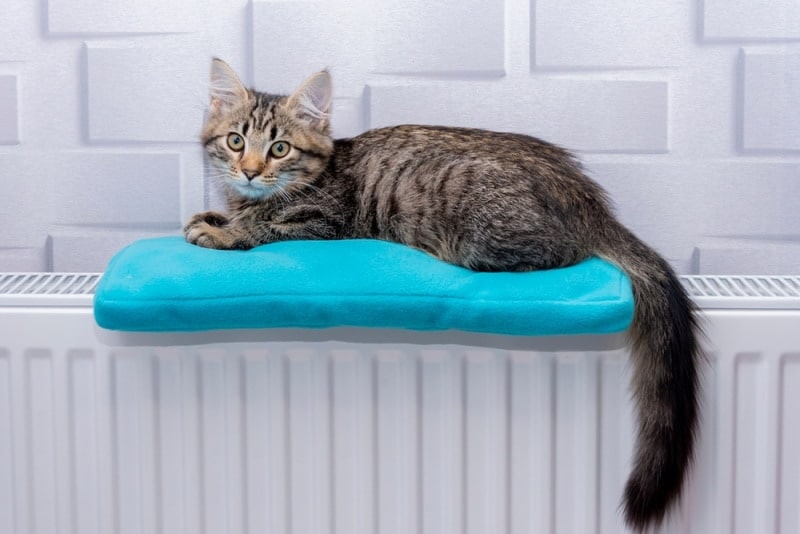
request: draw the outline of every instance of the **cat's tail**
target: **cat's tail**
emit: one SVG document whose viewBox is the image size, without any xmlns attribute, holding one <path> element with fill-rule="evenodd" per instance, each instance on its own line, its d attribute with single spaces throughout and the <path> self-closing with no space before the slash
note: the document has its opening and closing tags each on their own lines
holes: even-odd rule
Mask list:
<svg viewBox="0 0 800 534">
<path fill-rule="evenodd" d="M 632 471 L 626 484 L 623 503 L 625 520 L 629 527 L 640 531 L 659 524 L 679 496 L 692 462 L 699 415 L 699 369 L 704 358 L 700 344 L 701 330 L 693 305 L 674 272 L 665 260 L 620 224 L 611 224 L 606 229 L 597 254 L 617 265 L 627 273 L 632 282 L 635 310 L 630 332 L 633 367 L 632 392 L 637 409 L 638 430 Z"/>
</svg>

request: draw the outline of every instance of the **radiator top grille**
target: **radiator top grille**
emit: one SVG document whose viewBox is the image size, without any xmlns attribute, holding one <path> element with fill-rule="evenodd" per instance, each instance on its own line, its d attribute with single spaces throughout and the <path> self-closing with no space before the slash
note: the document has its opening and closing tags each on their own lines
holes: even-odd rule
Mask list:
<svg viewBox="0 0 800 534">
<path fill-rule="evenodd" d="M 32 305 L 51 306 L 55 305 L 72 306 L 80 306 L 91 305 L 95 289 L 103 273 L 0 273 L 0 305 Z"/>
<path fill-rule="evenodd" d="M 682 280 L 685 287 L 691 296 L 706 297 L 774 297 L 778 298 L 789 297 L 800 298 L 800 277 L 782 276 L 683 276 Z"/>
<path fill-rule="evenodd" d="M 96 286 L 103 274 L 97 273 L 0 273 L 0 295 L 92 295 Z"/>
<path fill-rule="evenodd" d="M 748 276 L 693 275 L 681 277 L 681 281 L 688 293 L 701 308 L 733 308 L 800 309 L 800 276 Z"/>
<path fill-rule="evenodd" d="M 701 308 L 728 308 L 800 309 L 800 276 L 732 276 L 690 275 L 680 277 L 687 292 Z M 0 305 L 12 306 L 17 305 L 91 305 L 95 289 L 103 273 L 0 273 Z"/>
</svg>

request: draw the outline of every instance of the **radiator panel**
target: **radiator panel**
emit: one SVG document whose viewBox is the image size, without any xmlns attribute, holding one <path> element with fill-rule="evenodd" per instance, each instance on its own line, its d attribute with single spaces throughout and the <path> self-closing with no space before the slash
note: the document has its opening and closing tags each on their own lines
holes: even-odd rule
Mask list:
<svg viewBox="0 0 800 534">
<path fill-rule="evenodd" d="M 0 529 L 14 533 L 241 532 L 427 534 L 502 532 L 614 533 L 623 531 L 618 505 L 630 464 L 635 417 L 628 396 L 629 364 L 624 350 L 566 351 L 505 349 L 472 343 L 428 344 L 287 340 L 183 346 L 111 346 L 99 340 L 88 307 L 0 307 Z M 796 532 L 800 523 L 800 426 L 795 407 L 800 403 L 800 311 L 705 310 L 711 362 L 704 376 L 704 411 L 697 461 L 680 509 L 661 530 L 665 532 Z"/>
</svg>

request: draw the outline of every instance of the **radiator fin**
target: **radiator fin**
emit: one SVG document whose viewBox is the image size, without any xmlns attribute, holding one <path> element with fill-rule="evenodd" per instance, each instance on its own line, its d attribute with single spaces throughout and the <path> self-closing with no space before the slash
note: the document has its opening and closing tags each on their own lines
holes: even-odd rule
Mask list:
<svg viewBox="0 0 800 534">
<path fill-rule="evenodd" d="M 418 532 L 418 519 L 422 502 L 418 492 L 420 477 L 417 435 L 419 414 L 418 405 L 419 394 L 418 379 L 419 368 L 414 358 L 408 358 L 404 350 L 388 348 L 375 350 L 374 369 L 375 425 L 376 439 L 376 507 L 378 528 L 377 532 L 389 534 L 401 534 Z"/>
<path fill-rule="evenodd" d="M 769 430 L 775 427 L 775 422 L 768 420 L 776 411 L 769 405 L 775 397 L 766 393 L 778 389 L 770 367 L 777 362 L 777 358 L 765 358 L 763 354 L 746 352 L 736 355 L 734 362 L 735 379 L 734 384 L 734 444 L 734 467 L 737 479 L 734 490 L 734 532 L 742 534 L 761 531 L 775 532 L 775 527 L 763 529 L 767 521 L 773 520 L 774 497 L 770 494 L 774 486 L 774 473 L 767 464 L 774 461 L 775 437 Z"/>
<path fill-rule="evenodd" d="M 73 485 L 72 501 L 73 507 L 73 522 L 76 532 L 91 534 L 103 533 L 98 514 L 92 509 L 92 505 L 98 502 L 102 494 L 97 474 L 104 464 L 100 460 L 100 440 L 98 414 L 98 394 L 96 387 L 98 378 L 94 354 L 88 350 L 76 350 L 69 353 L 68 372 L 69 393 L 70 449 L 73 453 L 72 469 Z"/>
<path fill-rule="evenodd" d="M 19 487 L 15 485 L 14 458 L 12 454 L 14 442 L 14 434 L 12 394 L 12 385 L 13 381 L 9 351 L 0 347 L 0 532 L 14 532 L 14 508 L 16 503 L 15 490 L 19 491 Z"/>
<path fill-rule="evenodd" d="M 779 533 L 784 534 L 795 532 L 800 532 L 800 511 L 797 506 L 800 502 L 800 432 L 794 430 L 781 433 L 779 466 L 780 478 L 779 494 L 780 498 L 778 505 L 779 513 Z M 780 428 L 789 429 L 800 429 L 800 413 L 796 408 L 800 403 L 800 353 L 786 354 L 781 364 L 781 397 Z"/>
</svg>

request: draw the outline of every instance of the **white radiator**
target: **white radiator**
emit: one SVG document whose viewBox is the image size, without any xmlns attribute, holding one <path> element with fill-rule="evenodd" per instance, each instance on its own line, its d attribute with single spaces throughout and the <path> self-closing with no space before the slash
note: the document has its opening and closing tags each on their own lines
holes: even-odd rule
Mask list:
<svg viewBox="0 0 800 534">
<path fill-rule="evenodd" d="M 531 339 L 478 335 L 367 330 L 225 332 L 189 335 L 124 335 L 98 331 L 91 314 L 91 294 L 99 275 L 0 275 L 0 532 L 18 534 L 196 534 L 446 534 L 623 533 L 618 505 L 629 468 L 633 429 L 626 358 L 620 336 Z M 712 361 L 705 374 L 705 403 L 697 463 L 680 509 L 663 528 L 664 532 L 721 533 L 800 533 L 800 277 L 738 278 L 687 277 L 683 281 L 703 308 Z"/>
</svg>

